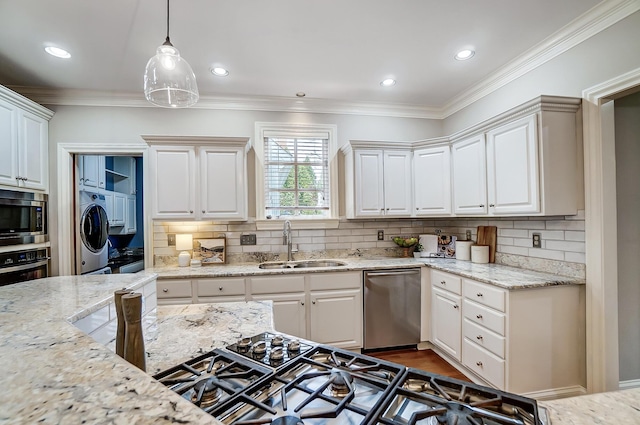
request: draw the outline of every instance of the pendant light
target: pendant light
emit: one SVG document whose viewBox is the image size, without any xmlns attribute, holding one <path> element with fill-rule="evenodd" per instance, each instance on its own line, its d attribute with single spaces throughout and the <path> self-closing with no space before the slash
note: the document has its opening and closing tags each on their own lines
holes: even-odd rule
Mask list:
<svg viewBox="0 0 640 425">
<path fill-rule="evenodd" d="M 165 42 L 157 48 L 156 55 L 149 60 L 146 66 L 144 78 L 144 92 L 147 100 L 157 106 L 171 108 L 185 108 L 191 106 L 197 102 L 199 97 L 195 74 L 189 64 L 180 55 L 178 50 L 171 44 L 169 34 L 169 0 L 167 0 L 167 34 Z"/>
</svg>

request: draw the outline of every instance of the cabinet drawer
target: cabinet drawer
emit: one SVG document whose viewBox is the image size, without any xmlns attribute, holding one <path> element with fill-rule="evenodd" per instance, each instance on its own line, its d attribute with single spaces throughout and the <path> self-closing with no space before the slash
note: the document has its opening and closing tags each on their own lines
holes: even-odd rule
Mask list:
<svg viewBox="0 0 640 425">
<path fill-rule="evenodd" d="M 304 275 L 287 276 L 277 275 L 279 276 L 259 277 L 253 277 L 250 279 L 251 285 L 251 294 L 268 294 L 294 292 L 300 292 L 305 290 Z"/>
<path fill-rule="evenodd" d="M 463 341 L 462 356 L 464 365 L 493 385 L 500 389 L 504 389 L 505 361 L 486 350 L 476 344 L 466 339 Z"/>
<path fill-rule="evenodd" d="M 464 294 L 465 298 L 472 300 L 505 313 L 505 307 L 506 291 L 496 287 L 471 280 L 465 279 L 464 282 Z"/>
<path fill-rule="evenodd" d="M 196 283 L 197 293 L 199 298 L 204 297 L 213 297 L 235 295 L 245 295 L 245 285 L 244 278 L 217 278 L 215 279 L 199 279 L 195 281 Z"/>
<path fill-rule="evenodd" d="M 185 279 L 178 279 L 174 280 L 157 280 L 157 298 L 161 299 L 164 298 L 191 298 L 192 294 L 191 284 L 191 280 Z"/>
<path fill-rule="evenodd" d="M 456 294 L 461 295 L 461 278 L 457 276 L 449 274 L 434 270 L 431 270 L 432 286 L 438 288 L 449 291 Z"/>
<path fill-rule="evenodd" d="M 362 276 L 361 272 L 339 272 L 337 273 L 319 273 L 309 274 L 308 277 L 310 286 L 310 290 L 328 290 L 351 289 L 357 289 L 362 287 Z"/>
<path fill-rule="evenodd" d="M 463 302 L 463 310 L 465 318 L 489 329 L 490 330 L 495 332 L 500 335 L 505 336 L 505 315 L 494 310 L 489 309 L 472 301 L 465 299 Z"/>
<path fill-rule="evenodd" d="M 465 319 L 463 325 L 463 336 L 480 346 L 490 351 L 502 359 L 505 357 L 505 338 L 490 331 L 485 328 Z"/>
</svg>

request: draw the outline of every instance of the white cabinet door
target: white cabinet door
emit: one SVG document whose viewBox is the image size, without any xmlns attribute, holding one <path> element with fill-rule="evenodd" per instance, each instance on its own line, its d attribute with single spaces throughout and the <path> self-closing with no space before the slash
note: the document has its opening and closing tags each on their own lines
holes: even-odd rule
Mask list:
<svg viewBox="0 0 640 425">
<path fill-rule="evenodd" d="M 452 144 L 453 184 L 454 210 L 455 214 L 478 214 L 482 215 L 487 214 L 486 165 L 485 139 L 483 134 Z"/>
<path fill-rule="evenodd" d="M 152 214 L 154 218 L 163 219 L 181 218 L 188 219 L 195 217 L 195 196 L 196 174 L 195 148 L 179 146 L 158 146 L 150 147 L 150 165 L 149 170 L 152 207 Z"/>
<path fill-rule="evenodd" d="M 487 150 L 488 192 L 489 210 L 490 214 L 536 213 L 540 211 L 538 156 L 536 122 L 536 115 L 531 115 L 495 129 L 487 133 Z"/>
<path fill-rule="evenodd" d="M 384 215 L 384 188 L 385 184 L 384 179 L 384 159 L 382 150 L 367 150 L 365 151 L 355 151 L 354 155 L 355 189 L 355 214 L 359 217 L 378 217 Z"/>
<path fill-rule="evenodd" d="M 439 215 L 446 215 L 451 213 L 451 167 L 450 150 L 449 146 L 438 146 L 440 147 L 425 148 L 414 151 L 413 158 L 413 175 L 415 214 L 416 216 Z"/>
<path fill-rule="evenodd" d="M 304 292 L 299 293 L 267 294 L 256 295 L 252 296 L 253 300 L 259 301 L 264 300 L 273 300 L 273 318 L 276 331 L 303 338 L 308 338 L 306 329 L 307 325 L 306 318 L 306 296 Z"/>
<path fill-rule="evenodd" d="M 136 217 L 136 199 L 135 195 L 127 195 L 126 198 L 125 219 L 124 226 L 124 233 L 129 234 L 135 234 L 137 230 Z"/>
<path fill-rule="evenodd" d="M 410 216 L 412 212 L 412 156 L 410 151 L 384 151 L 384 203 L 386 216 Z"/>
<path fill-rule="evenodd" d="M 125 222 L 126 212 L 126 196 L 122 194 L 118 193 L 114 193 L 114 205 L 113 218 L 111 219 L 113 222 L 112 226 L 124 226 Z"/>
<path fill-rule="evenodd" d="M 81 157 L 80 168 L 81 173 L 80 180 L 80 190 L 90 190 L 105 189 L 105 157 L 101 155 L 85 155 Z"/>
<path fill-rule="evenodd" d="M 462 327 L 461 302 L 461 297 L 434 287 L 432 290 L 432 342 L 450 355 L 459 362 L 461 359 L 461 337 Z"/>
<path fill-rule="evenodd" d="M 19 111 L 17 107 L 1 99 L 0 100 L 0 150 L 3 154 L 0 154 L 0 184 L 14 186 L 18 186 L 18 123 L 18 115 Z"/>
<path fill-rule="evenodd" d="M 19 137 L 20 141 L 19 148 L 19 174 L 22 178 L 22 187 L 46 191 L 48 188 L 48 121 L 29 112 L 22 112 L 21 123 L 21 127 L 19 131 Z M 104 173 L 103 173 L 102 181 L 104 185 Z"/>
<path fill-rule="evenodd" d="M 311 304 L 310 309 L 310 339 L 317 342 L 344 348 L 356 348 L 362 346 L 362 291 L 358 289 L 351 289 L 347 290 L 325 291 L 310 291 Z"/>
<path fill-rule="evenodd" d="M 234 220 L 247 220 L 246 200 L 247 196 L 244 147 L 200 147 L 198 153 L 200 165 L 200 206 L 201 218 L 208 218 Z"/>
</svg>

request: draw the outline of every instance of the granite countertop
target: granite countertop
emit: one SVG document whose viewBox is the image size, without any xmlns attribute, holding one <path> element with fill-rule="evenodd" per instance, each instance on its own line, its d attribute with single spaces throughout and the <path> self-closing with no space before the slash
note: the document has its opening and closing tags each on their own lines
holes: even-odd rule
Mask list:
<svg viewBox="0 0 640 425">
<path fill-rule="evenodd" d="M 339 258 L 334 260 L 345 263 L 345 266 L 308 268 L 268 269 L 260 269 L 257 263 L 251 263 L 193 267 L 185 267 L 169 266 L 146 269 L 158 274 L 158 278 L 201 278 L 289 274 L 304 273 L 319 273 L 370 270 L 415 267 L 426 267 L 456 274 L 507 289 L 519 289 L 549 286 L 584 284 L 584 279 L 566 277 L 555 274 L 539 272 L 496 264 L 480 264 L 452 259 L 430 258 L 394 258 L 382 257 L 369 259 L 355 258 Z"/>
<path fill-rule="evenodd" d="M 539 402 L 540 405 L 548 409 L 551 425 L 575 425 L 598 424 L 606 425 L 610 424 L 623 425 L 640 424 L 640 388 L 600 393 L 556 400 Z"/>
<path fill-rule="evenodd" d="M 156 279 L 156 274 L 138 273 L 139 274 L 52 277 L 0 287 L 0 384 L 4 390 L 0 392 L 0 424 L 65 423 L 105 424 L 109 423 L 144 424 L 184 423 L 219 424 L 215 419 L 190 404 L 142 371 L 132 366 L 70 323 L 108 304 L 115 290 L 125 288 L 135 290 Z"/>
</svg>

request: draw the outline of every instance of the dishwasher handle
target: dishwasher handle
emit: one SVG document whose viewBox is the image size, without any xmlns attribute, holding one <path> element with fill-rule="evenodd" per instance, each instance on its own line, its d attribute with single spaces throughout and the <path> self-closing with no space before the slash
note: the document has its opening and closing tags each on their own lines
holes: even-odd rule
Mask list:
<svg viewBox="0 0 640 425">
<path fill-rule="evenodd" d="M 368 276 L 395 276 L 404 275 L 417 274 L 421 273 L 419 269 L 415 270 L 409 270 L 395 271 L 375 272 L 367 271 L 366 274 Z"/>
</svg>

